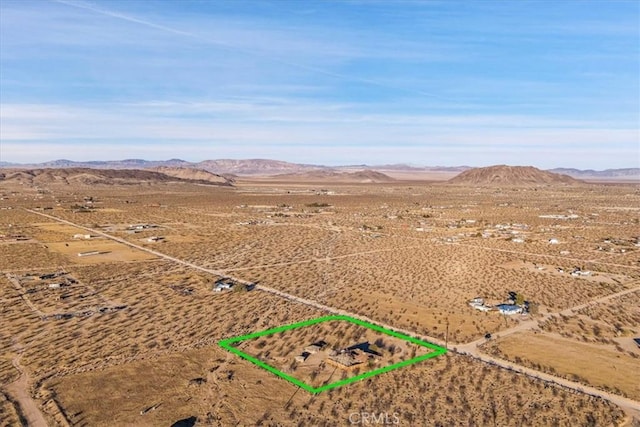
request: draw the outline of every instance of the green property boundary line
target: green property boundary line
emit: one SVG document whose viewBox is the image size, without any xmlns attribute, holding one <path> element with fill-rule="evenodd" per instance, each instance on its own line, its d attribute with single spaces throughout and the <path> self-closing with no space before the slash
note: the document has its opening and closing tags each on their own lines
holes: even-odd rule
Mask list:
<svg viewBox="0 0 640 427">
<path fill-rule="evenodd" d="M 315 394 L 381 374 L 425 360 L 439 356 L 448 352 L 445 348 L 380 326 L 345 315 L 330 315 L 270 329 L 241 336 L 221 340 L 218 344 L 224 349 L 235 354 L 264 369 L 294 384 L 311 393 Z M 294 329 L 334 320 L 341 320 L 350 322 L 381 333 L 395 337 L 433 350 L 432 352 L 377 369 L 352 377 L 317 387 L 313 387 L 296 378 L 291 376 L 236 348 L 233 344 L 250 339 L 266 336 Z"/>
</svg>

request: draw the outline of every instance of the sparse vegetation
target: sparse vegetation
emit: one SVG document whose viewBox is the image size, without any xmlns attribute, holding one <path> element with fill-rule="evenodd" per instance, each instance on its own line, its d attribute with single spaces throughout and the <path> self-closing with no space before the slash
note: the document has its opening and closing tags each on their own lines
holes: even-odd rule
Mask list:
<svg viewBox="0 0 640 427">
<path fill-rule="evenodd" d="M 638 252 L 603 252 L 596 249 L 603 236 L 633 236 L 637 231 L 628 210 L 610 208 L 638 206 L 640 196 L 625 186 L 551 187 L 531 191 L 430 185 L 406 187 L 399 182 L 382 194 L 378 185 L 338 185 L 340 198 L 327 195 L 326 207 L 313 192 L 300 193 L 300 184 L 273 188 L 262 183 L 238 182 L 236 188 L 170 184 L 65 186 L 51 183 L 44 194 L 27 185 L 0 189 L 20 195 L 0 202 L 0 224 L 0 235 L 21 235 L 29 239 L 0 241 L 0 349 L 0 390 L 18 377 L 11 362 L 18 353 L 33 382 L 33 395 L 52 425 L 64 424 L 62 416 L 72 424 L 166 424 L 193 416 L 211 424 L 285 424 L 303 419 L 309 425 L 340 425 L 357 408 L 397 409 L 407 424 L 426 419 L 445 425 L 465 421 L 471 425 L 508 424 L 514 419 L 523 424 L 616 424 L 623 419 L 619 409 L 605 402 L 561 389 L 454 354 L 432 363 L 419 364 L 310 398 L 287 383 L 215 347 L 218 340 L 323 315 L 323 311 L 260 291 L 213 293 L 210 285 L 220 278 L 107 239 L 73 240 L 73 234 L 87 232 L 21 209 L 53 205 L 46 213 L 201 266 L 422 334 L 444 338 L 457 345 L 492 334 L 499 355 L 522 364 L 631 396 L 636 396 L 611 373 L 601 385 L 583 368 L 571 372 L 537 357 L 501 346 L 500 332 L 548 313 L 588 304 L 577 312 L 552 316 L 540 325 L 537 337 L 562 337 L 555 351 L 569 351 L 578 342 L 607 357 L 637 365 L 639 351 L 626 343 L 638 333 L 638 292 L 600 304 L 589 302 L 638 285 Z M 289 360 L 289 355 L 314 338 L 309 331 L 299 337 L 255 341 L 255 355 L 263 360 L 288 359 L 283 367 L 304 376 L 304 364 Z M 532 303 L 529 318 L 504 317 L 471 309 L 466 302 L 480 295 L 488 301 L 501 301 L 514 289 Z M 62 268 L 79 282 L 71 287 L 30 293 L 15 287 L 6 275 L 48 274 Z M 370 337 L 371 346 L 398 360 L 413 353 L 387 337 Z M 341 348 L 366 337 L 338 326 L 331 347 Z M 127 232 L 127 226 L 140 223 L 157 223 L 166 242 L 160 246 L 146 240 L 161 233 L 156 229 Z M 39 313 L 66 313 L 80 310 L 94 311 L 90 316 L 43 321 Z M 89 188 L 95 202 L 92 211 L 80 214 L 69 208 L 82 204 Z M 0 396 L 0 419 L 14 420 L 13 406 Z M 330 365 L 318 366 L 307 373 L 317 381 L 325 381 Z M 85 259 L 76 255 L 82 248 L 107 250 L 111 253 Z M 580 216 L 570 221 L 539 217 L 570 210 Z M 520 245 L 502 237 L 514 230 L 527 236 Z M 569 275 L 575 265 L 594 273 L 587 278 Z M 100 313 L 107 302 L 127 309 Z M 140 411 L 163 401 L 162 407 L 141 417 Z M 202 385 L 189 384 L 193 378 L 203 378 Z M 550 246 L 552 236 L 563 243 Z M 368 361 L 361 372 L 376 364 Z M 349 374 L 334 372 L 333 379 Z M 503 389 L 490 384 L 507 383 Z"/>
</svg>

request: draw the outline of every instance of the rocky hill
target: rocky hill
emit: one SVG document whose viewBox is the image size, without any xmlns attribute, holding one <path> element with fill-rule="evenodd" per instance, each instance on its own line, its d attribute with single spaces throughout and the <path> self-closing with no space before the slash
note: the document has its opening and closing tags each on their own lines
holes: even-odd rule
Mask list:
<svg viewBox="0 0 640 427">
<path fill-rule="evenodd" d="M 463 172 L 448 181 L 448 183 L 462 185 L 487 186 L 525 186 L 548 185 L 573 185 L 583 182 L 569 176 L 541 170 L 530 166 L 516 166 L 498 165 L 494 166 L 470 169 Z"/>
<path fill-rule="evenodd" d="M 154 168 L 153 170 L 169 176 L 186 180 L 215 183 L 214 184 L 226 185 L 234 179 L 209 172 L 203 169 L 182 167 L 166 167 L 162 167 Z"/>
<path fill-rule="evenodd" d="M 215 179 L 201 174 L 216 176 L 203 171 L 189 177 L 180 177 L 156 171 L 133 169 L 101 169 L 79 168 L 48 168 L 41 169 L 4 170 L 0 175 L 0 182 L 15 182 L 33 185 L 47 185 L 51 184 L 76 185 L 132 185 L 156 183 L 185 182 L 211 185 L 230 186 L 231 182 L 221 177 Z"/>
</svg>

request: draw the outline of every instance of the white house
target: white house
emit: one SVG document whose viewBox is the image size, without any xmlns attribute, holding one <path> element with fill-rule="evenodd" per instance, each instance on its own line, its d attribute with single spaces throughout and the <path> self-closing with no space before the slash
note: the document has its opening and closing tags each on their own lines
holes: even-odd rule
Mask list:
<svg viewBox="0 0 640 427">
<path fill-rule="evenodd" d="M 490 311 L 491 307 L 484 305 L 484 299 L 480 297 L 477 297 L 470 301 L 469 300 L 469 305 L 473 308 L 482 311 Z"/>
<path fill-rule="evenodd" d="M 551 244 L 558 244 L 560 243 L 558 239 L 556 238 L 552 238 L 548 240 L 548 243 Z"/>
<path fill-rule="evenodd" d="M 215 284 L 213 290 L 215 292 L 220 292 L 224 290 L 228 290 L 232 289 L 233 285 L 233 283 L 225 282 L 219 282 Z"/>
<path fill-rule="evenodd" d="M 500 304 L 496 306 L 501 314 L 509 315 L 518 314 L 522 313 L 522 309 L 521 307 L 517 305 L 507 304 Z"/>
<path fill-rule="evenodd" d="M 573 276 L 589 276 L 591 275 L 591 271 L 584 270 L 578 269 L 574 269 L 571 274 Z"/>
<path fill-rule="evenodd" d="M 470 304 L 476 304 L 483 305 L 484 303 L 484 299 L 480 297 L 477 297 L 470 301 Z"/>
</svg>

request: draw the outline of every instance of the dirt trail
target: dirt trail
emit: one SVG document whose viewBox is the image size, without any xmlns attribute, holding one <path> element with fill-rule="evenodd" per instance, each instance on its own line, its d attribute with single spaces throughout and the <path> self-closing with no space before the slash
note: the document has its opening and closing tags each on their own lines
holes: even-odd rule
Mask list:
<svg viewBox="0 0 640 427">
<path fill-rule="evenodd" d="M 6 391 L 13 400 L 18 403 L 20 412 L 27 422 L 29 427 L 47 427 L 48 425 L 37 404 L 30 395 L 29 390 L 30 377 L 27 372 L 23 370 L 20 364 L 20 360 L 21 356 L 20 355 L 12 359 L 12 364 L 20 373 L 20 377 L 15 381 L 9 384 L 5 388 Z"/>
<path fill-rule="evenodd" d="M 12 275 L 7 273 L 5 276 L 14 286 L 20 293 L 20 297 L 32 311 L 41 317 L 45 314 L 40 310 L 31 302 L 25 289 L 21 285 L 19 281 Z"/>
<path fill-rule="evenodd" d="M 251 270 L 269 267 L 274 267 L 310 263 L 317 263 L 343 259 L 376 253 L 393 252 L 403 249 L 415 249 L 421 246 L 412 245 L 398 248 L 382 249 L 363 251 L 340 255 L 332 256 L 308 258 L 303 260 L 283 262 L 250 266 L 225 269 L 226 272 L 232 272 L 246 270 Z"/>
<path fill-rule="evenodd" d="M 599 397 L 616 404 L 626 411 L 640 411 L 640 402 L 611 393 L 603 391 L 572 381 L 500 359 L 481 353 L 473 342 L 468 344 L 458 345 L 449 345 L 449 349 L 461 354 L 470 356 L 481 361 L 534 378 L 543 380 L 560 385 L 566 388 L 577 392 Z M 273 294 L 288 300 L 307 305 L 329 313 L 346 315 L 412 336 L 416 336 L 421 339 L 444 347 L 444 342 L 436 338 L 420 334 L 377 321 L 370 318 L 319 303 L 315 301 L 300 297 L 269 287 L 258 285 L 255 289 Z M 50 215 L 28 209 L 24 209 L 30 212 L 50 219 L 59 222 L 77 227 L 126 245 L 157 256 L 201 271 L 232 279 L 240 283 L 249 284 L 249 282 L 240 278 L 231 277 L 223 271 L 205 268 L 197 265 L 127 241 L 123 239 L 107 234 L 101 231 L 82 226 L 66 220 Z M 594 303 L 598 303 L 637 290 L 635 287 L 618 293 L 602 297 L 581 305 L 562 311 L 568 313 Z M 519 253 L 515 251 L 501 250 L 501 251 Z M 473 245 L 461 245 L 474 247 Z M 476 247 L 482 249 L 486 248 Z"/>
<path fill-rule="evenodd" d="M 556 259 L 567 261 L 586 262 L 593 264 L 597 264 L 617 267 L 626 268 L 634 270 L 640 270 L 640 267 L 629 265 L 606 262 L 595 260 L 586 260 L 578 258 L 554 255 L 542 254 L 530 252 L 511 250 L 487 247 L 472 244 L 456 242 L 452 242 L 448 244 L 466 247 L 483 250 L 522 255 Z"/>
</svg>

